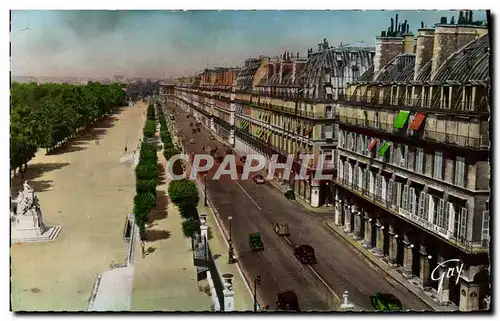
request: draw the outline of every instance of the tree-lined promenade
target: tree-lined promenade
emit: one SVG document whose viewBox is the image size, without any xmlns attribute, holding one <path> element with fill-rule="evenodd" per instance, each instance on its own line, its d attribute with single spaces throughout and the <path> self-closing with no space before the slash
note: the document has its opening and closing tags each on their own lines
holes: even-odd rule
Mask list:
<svg viewBox="0 0 500 321">
<path fill-rule="evenodd" d="M 35 83 L 23 84 L 13 83 L 11 89 L 10 132 L 10 167 L 15 173 L 17 169 L 24 171 L 28 163 L 34 156 L 38 148 L 45 148 L 50 153 L 86 129 L 98 120 L 112 112 L 117 108 L 124 105 L 125 97 L 123 86 L 119 84 L 105 85 L 90 82 L 83 86 L 64 84 L 45 84 L 39 85 Z"/>
</svg>

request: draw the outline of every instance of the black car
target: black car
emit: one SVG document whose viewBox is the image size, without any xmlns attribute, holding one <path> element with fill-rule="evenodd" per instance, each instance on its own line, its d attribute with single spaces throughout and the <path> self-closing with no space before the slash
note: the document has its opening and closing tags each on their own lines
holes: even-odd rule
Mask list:
<svg viewBox="0 0 500 321">
<path fill-rule="evenodd" d="M 256 175 L 252 178 L 253 180 L 256 184 L 265 184 L 265 180 L 263 176 L 261 175 Z"/>
<path fill-rule="evenodd" d="M 376 294 L 370 297 L 372 305 L 376 310 L 381 311 L 387 312 L 394 311 L 402 311 L 402 306 L 401 301 L 394 296 L 394 295 L 387 293 L 376 293 Z"/>
</svg>

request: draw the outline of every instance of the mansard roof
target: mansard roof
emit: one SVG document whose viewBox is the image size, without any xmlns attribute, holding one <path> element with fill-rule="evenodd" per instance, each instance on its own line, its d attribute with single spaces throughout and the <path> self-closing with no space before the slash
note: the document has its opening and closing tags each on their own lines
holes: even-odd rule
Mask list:
<svg viewBox="0 0 500 321">
<path fill-rule="evenodd" d="M 450 56 L 439 68 L 431 81 L 436 82 L 458 82 L 462 83 L 466 82 L 477 81 L 489 82 L 490 78 L 489 57 L 490 50 L 489 37 L 490 36 L 486 35 L 471 42 Z"/>
<path fill-rule="evenodd" d="M 297 76 L 296 80 L 296 84 L 305 85 L 312 85 L 319 81 L 323 68 L 327 68 L 331 70 L 332 75 L 336 76 L 342 73 L 344 67 L 350 65 L 355 61 L 362 66 L 371 66 L 373 62 L 371 57 L 371 53 L 374 52 L 374 47 L 358 46 L 351 46 L 343 46 L 331 48 L 311 54 L 306 65 Z"/>
<path fill-rule="evenodd" d="M 255 74 L 261 63 L 260 60 L 251 60 L 248 65 L 243 68 L 242 69 L 239 73 L 236 80 L 236 86 L 241 87 L 250 87 L 252 86 L 253 78 Z"/>
</svg>

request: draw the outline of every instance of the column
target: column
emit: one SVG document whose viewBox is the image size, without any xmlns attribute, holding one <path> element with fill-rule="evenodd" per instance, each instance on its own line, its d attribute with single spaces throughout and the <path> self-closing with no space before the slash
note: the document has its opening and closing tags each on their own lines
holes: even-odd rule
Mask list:
<svg viewBox="0 0 500 321">
<path fill-rule="evenodd" d="M 359 240 L 361 239 L 361 213 L 357 207 L 358 206 L 353 205 L 354 223 L 354 239 Z"/>
<path fill-rule="evenodd" d="M 344 205 L 344 223 L 345 221 L 344 231 L 347 233 L 352 233 L 352 229 L 351 218 L 352 214 L 351 213 L 351 205 L 348 205 L 347 202 Z"/>
<path fill-rule="evenodd" d="M 376 234 L 376 243 L 375 254 L 379 256 L 383 256 L 384 252 L 384 231 L 385 227 L 380 219 L 376 219 L 376 225 L 377 229 Z"/>
<path fill-rule="evenodd" d="M 234 300 L 235 302 L 234 296 L 235 294 L 233 290 L 233 286 L 232 281 L 233 275 L 229 273 L 225 273 L 227 274 L 223 274 L 224 282 L 223 297 L 224 295 L 224 307 L 223 311 L 226 312 L 230 312 L 234 311 Z"/>
<path fill-rule="evenodd" d="M 389 232 L 388 230 L 389 238 L 389 247 L 388 262 L 390 266 L 397 266 L 397 249 L 398 243 L 397 245 L 398 236 L 399 235 L 395 234 L 394 227 L 391 225 L 389 225 Z"/>
<path fill-rule="evenodd" d="M 429 285 L 430 270 L 430 266 L 429 259 L 433 257 L 427 253 L 426 248 L 424 245 L 420 245 L 420 263 L 419 280 L 419 284 L 422 289 L 426 289 Z"/>
<path fill-rule="evenodd" d="M 364 247 L 368 249 L 370 249 L 372 246 L 372 220 L 369 216 L 367 212 L 365 212 L 364 217 L 365 230 L 364 237 Z"/>
<path fill-rule="evenodd" d="M 412 278 L 413 276 L 412 270 L 413 258 L 413 252 L 414 244 L 411 244 L 408 236 L 406 235 L 405 234 L 403 244 L 404 242 L 404 248 L 403 269 L 403 276 L 407 278 Z"/>
<path fill-rule="evenodd" d="M 460 294 L 459 307 L 459 311 L 464 312 L 475 311 L 479 310 L 479 292 L 480 288 L 478 284 L 468 282 L 461 278 L 460 283 Z"/>
<path fill-rule="evenodd" d="M 316 183 L 312 182 L 311 185 L 311 198 L 310 205 L 313 207 L 319 207 L 319 185 Z"/>
<path fill-rule="evenodd" d="M 447 268 L 441 264 L 446 260 L 443 256 L 439 255 L 438 256 L 438 266 L 440 266 L 439 271 L 438 289 L 437 290 L 439 303 L 443 305 L 448 305 L 450 301 L 450 288 L 449 279 L 450 278 L 446 277 Z"/>
<path fill-rule="evenodd" d="M 339 195 L 338 191 L 336 191 L 335 196 L 335 225 L 340 226 L 341 224 L 341 218 L 342 206 L 342 202 Z"/>
</svg>

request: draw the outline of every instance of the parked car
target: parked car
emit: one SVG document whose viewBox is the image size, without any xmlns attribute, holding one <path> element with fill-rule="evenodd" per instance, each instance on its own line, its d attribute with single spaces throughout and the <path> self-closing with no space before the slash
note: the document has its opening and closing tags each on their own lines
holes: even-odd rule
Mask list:
<svg viewBox="0 0 500 321">
<path fill-rule="evenodd" d="M 256 184 L 265 184 L 265 180 L 263 176 L 261 175 L 256 175 L 252 178 L 253 180 Z"/>
<path fill-rule="evenodd" d="M 254 251 L 263 250 L 264 248 L 263 242 L 262 241 L 261 236 L 259 232 L 254 232 L 256 233 L 249 233 L 249 245 L 251 250 Z"/>
<path fill-rule="evenodd" d="M 394 296 L 394 295 L 387 293 L 376 293 L 376 294 L 370 297 L 372 305 L 376 310 L 381 311 L 387 312 L 394 311 L 402 311 L 402 306 L 401 301 Z"/>
</svg>

